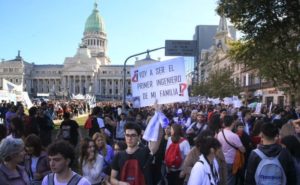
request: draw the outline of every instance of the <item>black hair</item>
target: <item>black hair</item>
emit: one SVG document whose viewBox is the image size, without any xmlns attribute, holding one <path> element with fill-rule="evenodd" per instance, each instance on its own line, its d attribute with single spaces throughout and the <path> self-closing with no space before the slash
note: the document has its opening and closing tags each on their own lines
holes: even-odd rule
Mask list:
<svg viewBox="0 0 300 185">
<path fill-rule="evenodd" d="M 65 119 L 70 119 L 71 115 L 70 112 L 64 112 L 63 117 Z"/>
<path fill-rule="evenodd" d="M 228 115 L 226 115 L 223 120 L 224 126 L 226 127 L 230 127 L 233 123 L 234 120 L 232 116 Z"/>
<path fill-rule="evenodd" d="M 210 149 L 212 148 L 216 150 L 220 148 L 221 146 L 220 142 L 215 138 L 213 137 L 208 137 L 202 140 L 203 141 L 200 148 L 200 152 L 205 156 L 208 156 L 210 153 Z"/>
<path fill-rule="evenodd" d="M 126 125 L 125 123 L 124 132 L 129 129 L 135 130 L 140 137 L 141 133 L 141 128 L 138 124 L 132 123 L 127 123 Z"/>
<path fill-rule="evenodd" d="M 274 139 L 279 133 L 278 129 L 274 124 L 270 123 L 264 123 L 261 127 L 261 131 L 266 138 L 267 136 L 267 139 Z"/>
<path fill-rule="evenodd" d="M 34 150 L 33 154 L 36 156 L 40 156 L 42 150 L 42 146 L 41 141 L 39 136 L 38 138 L 38 136 L 34 134 L 31 134 L 27 136 L 25 140 L 25 146 L 27 147 L 31 147 L 35 148 L 32 150 Z"/>
<path fill-rule="evenodd" d="M 194 142 L 196 147 L 199 148 L 200 148 L 201 144 L 205 141 L 205 139 L 214 137 L 215 133 L 213 130 L 207 129 L 203 131 L 200 134 L 195 137 Z"/>
<path fill-rule="evenodd" d="M 28 110 L 29 116 L 35 116 L 37 112 L 37 107 L 33 107 L 35 106 L 32 107 Z"/>
<path fill-rule="evenodd" d="M 75 150 L 73 146 L 68 142 L 63 140 L 59 140 L 59 141 L 52 143 L 48 148 L 48 156 L 53 156 L 59 154 L 60 154 L 66 159 L 70 159 L 69 167 L 71 167 L 75 158 Z"/>
<path fill-rule="evenodd" d="M 126 150 L 127 146 L 127 144 L 123 141 L 116 141 L 115 144 L 116 145 L 120 148 L 120 151 L 122 151 Z"/>
<path fill-rule="evenodd" d="M 300 161 L 300 143 L 298 139 L 294 135 L 290 135 L 288 136 L 287 136 L 281 139 L 281 143 L 284 144 L 289 151 L 292 155 L 294 157 L 299 161 Z"/>
</svg>

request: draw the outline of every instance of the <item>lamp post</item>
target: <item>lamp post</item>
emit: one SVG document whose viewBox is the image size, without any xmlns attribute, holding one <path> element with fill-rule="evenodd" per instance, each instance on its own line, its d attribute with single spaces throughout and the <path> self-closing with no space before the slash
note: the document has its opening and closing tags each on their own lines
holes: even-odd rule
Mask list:
<svg viewBox="0 0 300 185">
<path fill-rule="evenodd" d="M 130 58 L 138 56 L 144 54 L 152 52 L 158 50 L 166 48 L 164 47 L 159 47 L 161 48 L 157 48 L 150 50 L 148 50 L 144 52 L 139 53 L 132 55 L 127 58 L 126 59 L 124 63 L 123 70 L 123 111 L 125 111 L 126 103 L 126 64 L 127 62 Z"/>
</svg>

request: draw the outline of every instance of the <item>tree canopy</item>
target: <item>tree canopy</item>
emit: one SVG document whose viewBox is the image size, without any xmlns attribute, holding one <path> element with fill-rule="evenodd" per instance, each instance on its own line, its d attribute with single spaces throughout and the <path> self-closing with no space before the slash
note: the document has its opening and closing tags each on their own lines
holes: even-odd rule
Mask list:
<svg viewBox="0 0 300 185">
<path fill-rule="evenodd" d="M 228 69 L 221 69 L 223 70 L 218 70 L 211 72 L 206 82 L 202 82 L 200 85 L 196 86 L 192 89 L 192 94 L 194 95 L 198 95 L 212 97 L 218 97 L 222 98 L 226 97 L 230 97 L 233 95 L 238 95 L 240 91 L 239 84 L 238 84 L 231 78 L 232 76 L 232 71 Z"/>
<path fill-rule="evenodd" d="M 284 87 L 287 92 L 297 93 L 300 89 L 300 51 L 297 51 L 297 46 L 300 42 L 300 1 L 296 0 L 254 0 L 250 1 L 240 0 L 219 0 L 218 5 L 217 12 L 222 15 L 230 19 L 231 23 L 244 34 L 243 38 L 235 43 L 233 43 L 229 54 L 236 62 L 245 64 L 250 69 L 257 69 L 261 76 L 268 80 L 272 80 L 277 87 Z"/>
</svg>

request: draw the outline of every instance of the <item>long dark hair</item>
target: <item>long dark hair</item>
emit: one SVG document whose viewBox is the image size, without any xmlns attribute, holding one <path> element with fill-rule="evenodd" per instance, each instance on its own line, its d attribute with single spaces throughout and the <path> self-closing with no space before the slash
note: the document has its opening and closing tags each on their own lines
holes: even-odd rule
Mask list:
<svg viewBox="0 0 300 185">
<path fill-rule="evenodd" d="M 288 150 L 289 150 L 293 157 L 295 157 L 299 162 L 300 160 L 300 143 L 298 139 L 294 135 L 290 135 L 288 136 L 287 136 L 283 138 L 282 137 L 281 143 L 285 145 Z"/>
<path fill-rule="evenodd" d="M 86 160 L 87 160 L 88 156 L 88 150 L 87 152 L 89 145 L 90 144 L 88 143 L 93 142 L 95 147 L 94 154 L 95 154 L 94 157 L 93 161 L 97 160 L 96 159 L 96 155 L 97 157 L 98 150 L 96 150 L 96 145 L 94 141 L 95 140 L 90 139 L 92 138 L 87 137 L 85 138 L 81 141 L 80 150 L 80 169 L 82 169 L 83 162 Z"/>
<path fill-rule="evenodd" d="M 171 139 L 173 143 L 175 143 L 179 142 L 180 139 L 182 135 L 182 129 L 181 125 L 175 123 L 171 125 L 171 128 L 173 128 L 174 133 L 175 134 L 171 135 Z"/>
</svg>

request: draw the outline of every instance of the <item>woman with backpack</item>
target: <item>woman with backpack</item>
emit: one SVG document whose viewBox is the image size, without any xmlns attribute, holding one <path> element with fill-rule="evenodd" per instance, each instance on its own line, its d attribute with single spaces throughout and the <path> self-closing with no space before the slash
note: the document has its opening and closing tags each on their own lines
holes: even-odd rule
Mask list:
<svg viewBox="0 0 300 185">
<path fill-rule="evenodd" d="M 84 177 L 93 185 L 101 185 L 103 178 L 101 174 L 102 173 L 103 165 L 103 158 L 99 153 L 98 155 L 98 150 L 96 149 L 96 145 L 94 141 L 90 138 L 84 138 L 81 143 L 80 152 L 80 157 L 79 161 L 80 165 L 80 169 L 82 172 L 83 177 Z"/>
<path fill-rule="evenodd" d="M 201 145 L 200 150 L 201 154 L 198 161 L 195 164 L 192 169 L 190 177 L 188 183 L 188 185 L 215 185 L 219 184 L 220 179 L 219 174 L 219 165 L 216 159 L 217 152 L 218 153 L 221 149 L 221 145 L 219 141 L 216 138 L 212 137 L 208 137 L 206 138 L 202 138 L 200 142 L 201 142 Z"/>
<path fill-rule="evenodd" d="M 167 178 L 168 184 L 177 185 L 182 185 L 184 181 L 184 177 L 180 176 L 180 173 L 182 169 L 182 165 L 185 158 L 189 152 L 190 150 L 190 146 L 188 140 L 182 137 L 182 126 L 178 124 L 175 123 L 171 125 L 171 137 L 168 138 L 166 149 L 165 158 L 164 160 L 166 165 L 167 171 Z"/>
</svg>

